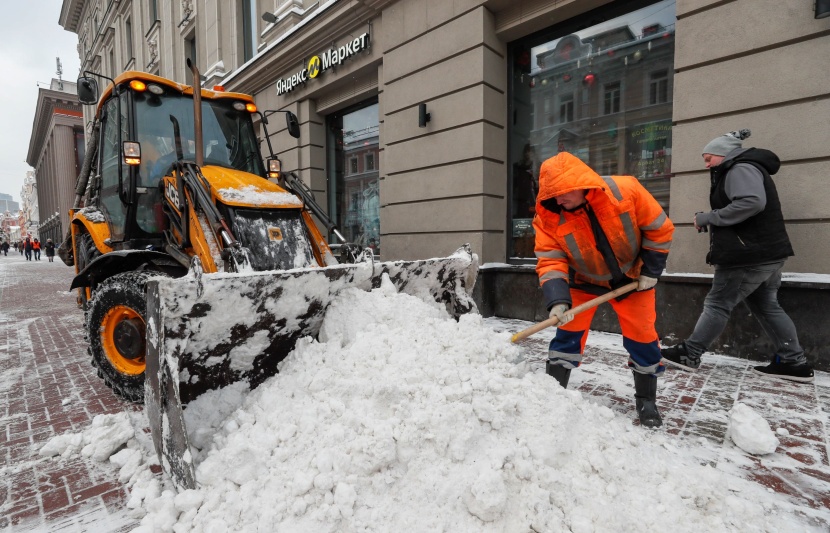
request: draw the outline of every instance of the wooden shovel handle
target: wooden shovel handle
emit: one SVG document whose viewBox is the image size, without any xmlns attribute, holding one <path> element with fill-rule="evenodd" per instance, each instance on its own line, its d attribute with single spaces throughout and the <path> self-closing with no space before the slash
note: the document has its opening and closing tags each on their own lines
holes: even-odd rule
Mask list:
<svg viewBox="0 0 830 533">
<path fill-rule="evenodd" d="M 632 282 L 582 304 L 573 308 L 568 311 L 574 315 L 597 306 L 621 295 L 635 290 L 638 286 L 639 282 Z M 559 319 L 555 316 L 512 335 L 511 342 L 515 343 L 537 332 L 557 324 Z"/>
</svg>

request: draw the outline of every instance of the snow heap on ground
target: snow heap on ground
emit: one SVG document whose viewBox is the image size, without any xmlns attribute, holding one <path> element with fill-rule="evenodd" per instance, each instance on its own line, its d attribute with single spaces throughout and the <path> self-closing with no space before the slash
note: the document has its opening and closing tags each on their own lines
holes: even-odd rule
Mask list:
<svg viewBox="0 0 830 533">
<path fill-rule="evenodd" d="M 726 434 L 737 446 L 749 454 L 762 455 L 773 453 L 780 443 L 767 421 L 745 404 L 738 402 L 729 412 L 729 423 Z"/>
<path fill-rule="evenodd" d="M 82 457 L 87 457 L 100 462 L 108 459 L 134 436 L 134 429 L 127 413 L 120 413 L 116 415 L 96 415 L 93 419 L 91 426 L 81 433 L 69 433 L 53 437 L 39 451 L 39 455 L 47 457 L 61 456 L 66 457 L 79 453 Z"/>
<path fill-rule="evenodd" d="M 509 336 L 484 329 L 479 315 L 466 315 L 457 323 L 429 304 L 397 292 L 389 284 L 370 293 L 349 289 L 330 305 L 318 342 L 305 338 L 281 366 L 281 373 L 244 398 L 244 403 L 223 422 L 196 472 L 200 489 L 143 501 L 148 513 L 142 522 L 146 530 L 176 528 L 193 531 L 542 531 L 585 531 L 665 530 L 682 531 L 763 530 L 785 516 L 775 514 L 774 498 L 761 489 L 675 453 L 664 433 L 647 431 L 582 398 L 579 392 L 562 390 L 553 380 L 514 363 L 521 351 L 509 343 Z"/>
<path fill-rule="evenodd" d="M 185 410 L 200 488 L 175 494 L 169 483 L 151 475 L 145 463 L 157 462 L 145 442 L 143 459 L 133 441 L 111 458 L 132 490 L 128 506 L 142 519 L 139 531 L 316 531 L 411 531 L 420 532 L 571 531 L 576 533 L 606 531 L 793 531 L 807 528 L 780 496 L 730 473 L 697 463 L 693 448 L 702 444 L 684 441 L 660 431 L 647 430 L 572 391 L 566 391 L 546 375 L 532 372 L 508 334 L 485 329 L 480 315 L 465 315 L 457 323 L 436 307 L 395 291 L 391 282 L 371 292 L 347 289 L 329 306 L 319 340 L 302 339 L 275 376 L 247 395 L 238 385 L 200 397 Z"/>
</svg>

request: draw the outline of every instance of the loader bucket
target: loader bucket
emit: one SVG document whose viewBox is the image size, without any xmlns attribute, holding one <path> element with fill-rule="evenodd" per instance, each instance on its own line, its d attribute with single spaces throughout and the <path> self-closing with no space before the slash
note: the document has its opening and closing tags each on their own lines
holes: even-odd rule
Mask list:
<svg viewBox="0 0 830 533">
<path fill-rule="evenodd" d="M 288 355 L 299 338 L 318 334 L 326 308 L 340 290 L 353 287 L 369 290 L 380 287 L 383 274 L 387 274 L 399 291 L 443 304 L 453 317 L 476 310 L 471 294 L 478 270 L 477 258 L 466 244 L 450 257 L 415 261 L 367 262 L 329 267 L 236 274 L 206 274 L 175 279 L 157 278 L 147 283 L 147 338 L 145 403 L 155 447 L 162 465 L 179 489 L 195 488 L 196 480 L 183 415 L 184 406 L 199 395 L 241 380 L 248 381 L 252 389 L 277 372 L 277 364 Z"/>
</svg>

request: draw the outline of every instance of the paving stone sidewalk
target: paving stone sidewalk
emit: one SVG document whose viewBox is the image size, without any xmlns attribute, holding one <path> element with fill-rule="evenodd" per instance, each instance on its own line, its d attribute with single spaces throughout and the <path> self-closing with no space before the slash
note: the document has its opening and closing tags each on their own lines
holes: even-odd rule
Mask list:
<svg viewBox="0 0 830 533">
<path fill-rule="evenodd" d="M 74 271 L 59 261 L 25 261 L 22 256 L 11 253 L 6 257 L 0 256 L 0 502 L 0 531 L 31 532 L 128 531 L 139 524 L 127 511 L 128 489 L 118 481 L 118 467 L 81 458 L 55 460 L 38 456 L 38 450 L 54 436 L 86 429 L 96 415 L 141 410 L 138 406 L 117 399 L 96 375 L 88 359 L 82 326 L 84 313 L 75 305 L 75 296 L 67 291 Z M 820 528 L 830 531 L 830 466 L 828 462 L 828 428 L 830 424 L 830 376 L 819 372 L 816 384 L 800 385 L 768 381 L 752 375 L 748 362 L 723 356 L 707 356 L 700 371 L 693 374 L 668 369 L 660 385 L 659 404 L 666 422 L 663 430 L 683 438 L 708 439 L 726 449 L 731 445 L 725 437 L 728 410 L 739 400 L 762 412 L 774 429 L 787 429 L 775 459 L 751 458 L 735 465 L 725 465 L 727 455 L 702 458 L 717 466 L 742 469 L 746 476 L 795 503 Z M 615 340 L 609 336 L 610 341 L 588 346 L 584 365 L 572 374 L 571 384 L 598 402 L 635 421 L 632 380 L 621 348 L 608 348 Z M 539 359 L 535 364 L 541 372 L 549 332 L 529 338 L 524 344 L 527 357 Z M 488 325 L 515 332 L 528 326 L 526 322 L 488 318 Z M 598 340 L 607 334 L 591 333 Z"/>
<path fill-rule="evenodd" d="M 117 469 L 83 459 L 55 460 L 38 456 L 39 449 L 56 435 L 81 431 L 90 425 L 95 415 L 116 413 L 137 408 L 115 397 L 97 376 L 87 356 L 83 330 L 83 312 L 76 306 L 74 294 L 67 291 L 75 271 L 56 258 L 51 264 L 43 254 L 40 261 L 28 261 L 11 250 L 8 256 L 0 256 L 0 445 L 0 531 L 128 531 L 138 524 L 124 512 L 128 491 L 117 481 Z"/>
</svg>

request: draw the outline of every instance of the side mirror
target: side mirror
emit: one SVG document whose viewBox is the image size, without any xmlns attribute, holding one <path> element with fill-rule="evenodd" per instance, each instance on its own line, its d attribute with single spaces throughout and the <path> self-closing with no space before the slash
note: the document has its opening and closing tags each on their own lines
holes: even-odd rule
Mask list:
<svg viewBox="0 0 830 533">
<path fill-rule="evenodd" d="M 300 138 L 300 128 L 298 120 L 295 114 L 291 112 L 286 112 L 286 118 L 287 128 L 290 135 L 295 138 Z"/>
<path fill-rule="evenodd" d="M 98 86 L 96 80 L 90 77 L 80 77 L 77 81 L 77 90 L 79 101 L 83 104 L 92 105 L 97 103 L 98 99 Z"/>
</svg>

